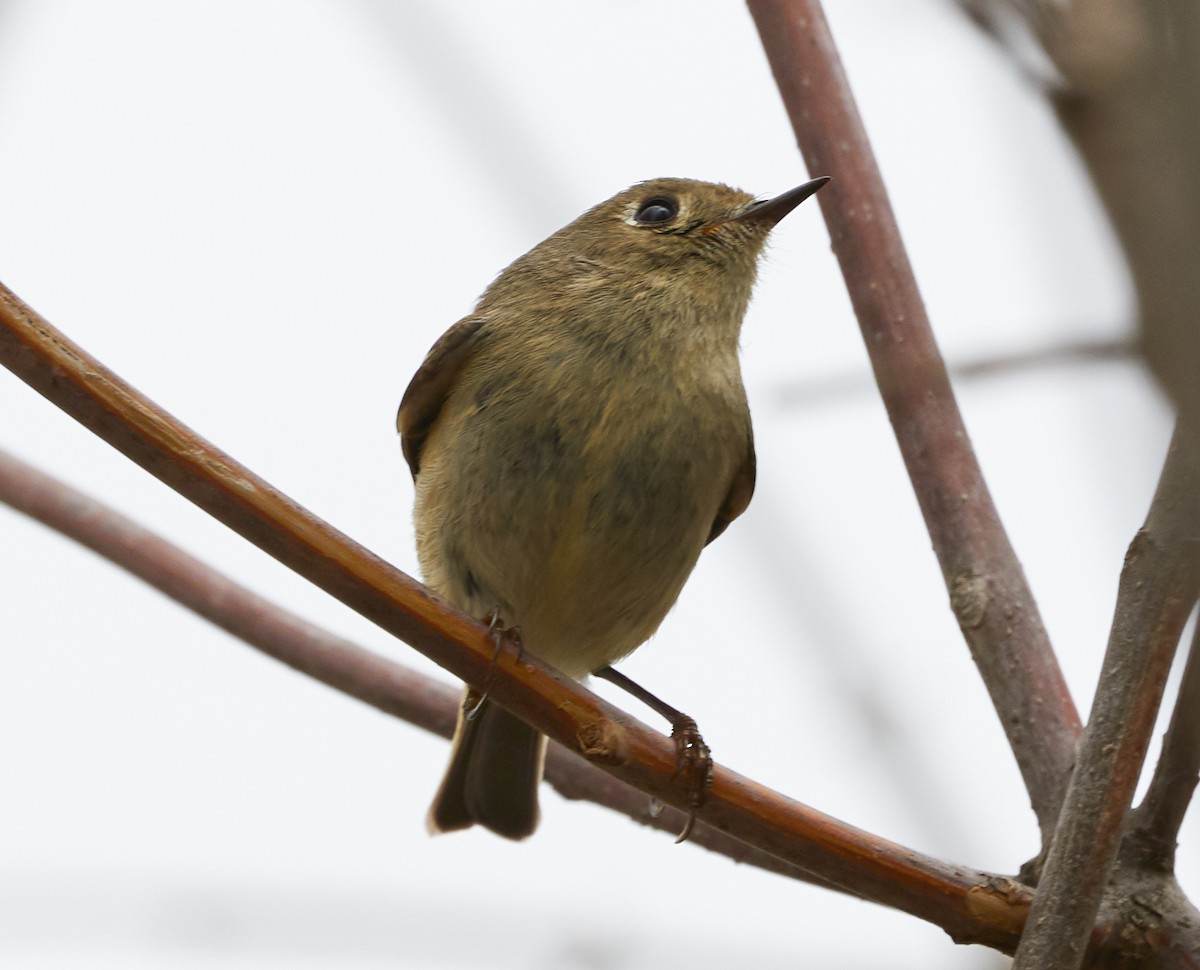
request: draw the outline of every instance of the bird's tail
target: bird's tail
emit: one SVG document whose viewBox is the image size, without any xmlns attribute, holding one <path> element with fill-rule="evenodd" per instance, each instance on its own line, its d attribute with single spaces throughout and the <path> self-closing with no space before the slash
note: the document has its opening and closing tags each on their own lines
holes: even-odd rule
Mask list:
<svg viewBox="0 0 1200 970">
<path fill-rule="evenodd" d="M 458 716 L 449 766 L 427 816 L 427 827 L 432 834 L 463 829 L 477 823 L 497 834 L 512 839 L 524 839 L 535 830 L 539 817 L 537 790 L 542 774 L 546 747 L 546 738 L 514 715 L 486 698 L 479 702 L 477 692 L 468 690 Z M 473 711 L 470 719 L 464 715 L 466 709 Z"/>
</svg>

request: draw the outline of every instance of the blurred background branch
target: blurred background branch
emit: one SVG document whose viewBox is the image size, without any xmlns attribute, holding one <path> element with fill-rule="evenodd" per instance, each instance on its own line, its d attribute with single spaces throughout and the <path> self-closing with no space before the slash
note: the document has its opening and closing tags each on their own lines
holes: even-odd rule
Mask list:
<svg viewBox="0 0 1200 970">
<path fill-rule="evenodd" d="M 1031 349 L 981 356 L 977 359 L 952 362 L 948 365 L 949 375 L 955 382 L 994 378 L 1023 374 L 1036 369 L 1079 366 L 1139 359 L 1137 345 L 1129 339 L 1088 338 L 1068 341 Z M 875 383 L 860 370 L 783 384 L 777 388 L 776 398 L 782 407 L 816 406 L 866 394 L 876 389 Z"/>
<path fill-rule="evenodd" d="M 1023 62 L 1034 52 L 1058 72 L 1045 89 L 1063 127 L 1085 163 L 1126 256 L 1138 298 L 1140 347 L 1150 368 L 1191 427 L 1200 427 L 1200 324 L 1200 273 L 1195 272 L 1200 245 L 1200 10 L 1192 0 L 1078 0 L 1068 3 L 1045 0 L 958 0 L 971 18 Z"/>
</svg>

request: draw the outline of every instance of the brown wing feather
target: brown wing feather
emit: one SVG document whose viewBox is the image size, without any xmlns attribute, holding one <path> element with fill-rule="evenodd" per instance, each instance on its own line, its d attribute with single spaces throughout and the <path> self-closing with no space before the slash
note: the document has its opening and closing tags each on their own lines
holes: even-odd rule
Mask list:
<svg viewBox="0 0 1200 970">
<path fill-rule="evenodd" d="M 479 317 L 467 317 L 455 324 L 441 336 L 431 349 L 405 391 L 397 415 L 397 428 L 401 436 L 403 454 L 415 479 L 418 473 L 421 449 L 459 373 L 476 346 L 487 318 Z"/>
<path fill-rule="evenodd" d="M 713 522 L 706 544 L 710 543 L 723 533 L 730 523 L 745 511 L 749 504 L 754 491 L 756 475 L 756 456 L 752 434 L 749 435 L 746 454 L 742 464 L 735 473 L 728 492 Z"/>
</svg>

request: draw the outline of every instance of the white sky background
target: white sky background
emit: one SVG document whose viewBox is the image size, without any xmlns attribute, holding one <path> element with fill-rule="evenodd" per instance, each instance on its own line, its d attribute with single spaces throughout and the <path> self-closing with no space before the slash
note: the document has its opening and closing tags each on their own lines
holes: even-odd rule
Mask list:
<svg viewBox="0 0 1200 970">
<path fill-rule="evenodd" d="M 637 180 L 667 174 L 727 181 L 768 196 L 807 178 L 748 13 L 737 3 L 174 2 L 0 2 L 0 278 L 72 338 L 187 424 L 369 548 L 412 572 L 411 488 L 392 426 L 399 395 L 433 339 L 463 315 L 497 270 L 589 206 Z M 268 661 L 59 537 L 0 507 L 0 965 L 27 968 L 461 968 L 996 967 L 1004 960 L 906 916 L 734 864 L 545 790 L 541 830 L 520 846 L 477 832 L 430 840 L 422 824 L 447 745 Z M 623 669 L 697 718 L 719 761 L 845 820 L 939 857 L 1008 873 L 1036 851 L 1036 827 L 1014 763 L 959 633 L 882 408 L 872 391 L 789 407 L 784 391 L 798 382 L 867 374 L 866 359 L 817 206 L 809 202 L 780 225 L 744 330 L 744 367 L 756 423 L 760 484 L 750 511 L 708 552 L 662 632 Z M 829 0 L 829 12 L 944 352 L 952 362 L 1127 331 L 1131 304 L 1121 265 L 1077 164 L 1037 95 L 943 0 Z M 1151 496 L 1171 425 L 1160 396 L 1135 364 L 1085 364 L 961 383 L 959 400 L 1000 510 L 1031 581 L 1077 701 L 1086 712 L 1105 643 L 1121 558 Z M 298 613 L 423 670 L 433 666 L 273 562 L 76 425 L 9 374 L 0 373 L 0 445 L 72 482 Z M 1196 821 L 1187 821 L 1179 863 L 1185 888 L 1197 888 Z"/>
</svg>

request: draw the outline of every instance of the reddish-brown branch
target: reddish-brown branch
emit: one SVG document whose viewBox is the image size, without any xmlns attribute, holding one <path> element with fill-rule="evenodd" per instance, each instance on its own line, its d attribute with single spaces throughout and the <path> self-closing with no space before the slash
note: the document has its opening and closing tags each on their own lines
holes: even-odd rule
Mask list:
<svg viewBox="0 0 1200 970">
<path fill-rule="evenodd" d="M 336 531 L 203 440 L 95 361 L 5 288 L 0 285 L 0 362 L 69 414 L 194 503 L 315 584 L 471 684 L 487 679 L 490 697 L 563 745 L 617 778 L 675 808 L 686 811 L 688 795 L 676 785 L 674 744 L 530 656 L 506 652 L 497 658 L 486 628 L 452 609 L 416 582 Z M 1011 948 L 1028 900 L 1027 891 L 1009 880 L 947 865 L 843 824 L 717 765 L 706 803 L 698 812 L 700 822 L 860 896 L 935 922 L 957 940 Z"/>
<path fill-rule="evenodd" d="M 992 502 L 952 392 L 870 145 L 818 0 L 748 0 L 809 171 L 835 177 L 819 199 L 873 366 L 874 372 L 949 590 L 951 605 L 994 703 L 1021 771 L 1045 839 L 1053 830 L 1074 758 L 1081 725 L 1022 570 Z"/>
<path fill-rule="evenodd" d="M 367 704 L 447 739 L 453 732 L 461 691 L 364 649 L 305 620 L 254 593 L 111 508 L 0 450 L 0 501 L 85 546 L 207 620 L 273 658 Z M 685 815 L 673 809 L 652 813 L 648 797 L 554 744 L 547 755 L 546 778 L 566 798 L 589 800 L 619 811 L 644 824 L 674 834 L 682 829 Z M 747 864 L 836 890 L 841 888 L 701 824 L 697 824 L 688 840 Z"/>
<path fill-rule="evenodd" d="M 1081 744 L 1078 766 L 1072 779 L 1038 887 L 1036 899 L 1013 967 L 1023 970 L 1071 970 L 1081 966 L 1118 849 L 1125 821 L 1152 732 L 1177 643 L 1200 588 L 1200 455 L 1194 447 L 1195 439 L 1177 431 L 1146 521 L 1129 548 L 1121 578 L 1111 634 L 1093 707 Z"/>
</svg>

